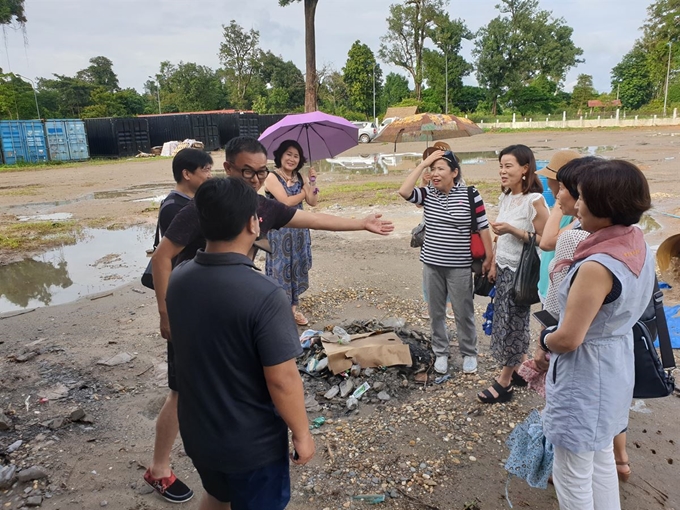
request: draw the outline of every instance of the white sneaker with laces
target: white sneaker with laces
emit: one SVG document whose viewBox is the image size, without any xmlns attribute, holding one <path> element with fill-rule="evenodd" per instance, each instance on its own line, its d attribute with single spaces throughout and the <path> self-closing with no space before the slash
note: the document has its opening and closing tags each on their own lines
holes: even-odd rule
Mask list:
<svg viewBox="0 0 680 510">
<path fill-rule="evenodd" d="M 437 356 L 435 361 L 434 368 L 435 371 L 440 374 L 446 374 L 448 371 L 448 357 L 446 356 Z"/>
<path fill-rule="evenodd" d="M 474 356 L 464 356 L 463 359 L 463 373 L 468 374 L 472 374 L 477 372 L 477 358 Z"/>
</svg>

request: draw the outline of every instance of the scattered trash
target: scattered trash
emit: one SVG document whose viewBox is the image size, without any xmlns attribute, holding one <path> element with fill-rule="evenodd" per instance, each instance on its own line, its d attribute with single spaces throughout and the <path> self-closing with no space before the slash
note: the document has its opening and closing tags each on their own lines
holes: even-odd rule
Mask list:
<svg viewBox="0 0 680 510">
<path fill-rule="evenodd" d="M 347 400 L 347 401 L 346 405 L 347 409 L 351 411 L 357 409 L 359 404 L 358 400 L 352 396 Z"/>
<path fill-rule="evenodd" d="M 310 329 L 306 329 L 300 336 L 300 342 L 303 349 L 309 349 L 313 343 L 319 341 L 321 336 L 324 332 Z"/>
<path fill-rule="evenodd" d="M 343 345 L 349 344 L 351 340 L 351 338 L 349 334 L 342 328 L 338 326 L 335 326 L 332 331 L 333 335 L 337 336 L 339 339 L 337 343 Z"/>
<path fill-rule="evenodd" d="M 136 358 L 136 356 L 127 352 L 123 352 L 117 354 L 109 359 L 103 358 L 96 363 L 100 365 L 111 366 L 115 366 L 127 363 L 131 361 Z"/>
<path fill-rule="evenodd" d="M 350 369 L 350 375 L 353 377 L 359 377 L 361 373 L 361 366 L 357 364 L 353 364 Z"/>
<path fill-rule="evenodd" d="M 363 495 L 355 495 L 352 499 L 365 502 L 369 504 L 376 504 L 381 503 L 385 501 L 385 494 L 365 494 Z"/>
<path fill-rule="evenodd" d="M 354 388 L 354 380 L 350 377 L 341 383 L 339 387 L 341 397 L 343 398 L 347 397 Z"/>
<path fill-rule="evenodd" d="M 389 317 L 382 320 L 382 324 L 387 328 L 391 328 L 396 329 L 404 327 L 406 323 L 406 320 L 402 318 Z"/>
<path fill-rule="evenodd" d="M 325 417 L 319 417 L 314 419 L 310 425 L 310 429 L 316 429 L 321 427 L 326 421 Z"/>
<path fill-rule="evenodd" d="M 59 400 L 65 398 L 68 394 L 69 390 L 63 383 L 58 383 L 38 393 L 38 397 L 47 399 L 51 401 Z M 26 401 L 27 410 L 28 412 L 28 404 L 29 400 L 28 397 Z"/>
<path fill-rule="evenodd" d="M 141 289 L 136 288 L 132 288 L 131 290 L 139 294 L 145 294 L 145 291 Z"/>
<path fill-rule="evenodd" d="M 39 398 L 39 404 L 45 404 L 49 403 L 49 399 L 48 398 L 42 397 L 43 398 Z"/>
<path fill-rule="evenodd" d="M 370 389 L 370 386 L 368 382 L 365 382 L 358 387 L 355 390 L 351 396 L 358 400 L 364 395 L 364 393 Z"/>
<path fill-rule="evenodd" d="M 12 453 L 19 449 L 19 448 L 23 443 L 23 441 L 22 440 L 18 440 L 16 441 L 7 447 L 7 454 Z"/>
<path fill-rule="evenodd" d="M 436 378 L 434 381 L 435 384 L 441 384 L 451 379 L 452 377 L 450 374 L 446 374 Z"/>
<path fill-rule="evenodd" d="M 630 410 L 636 412 L 644 414 L 650 414 L 653 412 L 648 408 L 646 407 L 646 403 L 642 400 L 635 400 L 633 405 L 630 408 Z"/>
</svg>

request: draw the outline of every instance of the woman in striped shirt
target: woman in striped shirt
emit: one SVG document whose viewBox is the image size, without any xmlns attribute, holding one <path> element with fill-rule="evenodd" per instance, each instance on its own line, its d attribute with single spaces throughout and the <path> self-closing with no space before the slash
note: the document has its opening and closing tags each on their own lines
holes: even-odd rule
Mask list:
<svg viewBox="0 0 680 510">
<path fill-rule="evenodd" d="M 432 348 L 436 357 L 435 372 L 448 373 L 449 340 L 446 328 L 446 317 L 445 313 L 447 294 L 451 297 L 464 373 L 474 373 L 477 369 L 477 340 L 474 315 L 470 243 L 472 217 L 474 213 L 486 252 L 482 270 L 486 274 L 492 267 L 492 246 L 488 223 L 482 198 L 475 188 L 471 188 L 475 211 L 471 211 L 468 189 L 461 181 L 462 177 L 459 162 L 451 151 L 429 148 L 424 155 L 424 160 L 408 176 L 398 191 L 403 198 L 415 204 L 423 206 L 426 229 L 425 240 L 419 257 L 423 265 L 423 279 L 429 298 L 428 306 L 431 319 Z M 416 188 L 416 183 L 427 167 L 431 169 L 431 186 Z"/>
</svg>

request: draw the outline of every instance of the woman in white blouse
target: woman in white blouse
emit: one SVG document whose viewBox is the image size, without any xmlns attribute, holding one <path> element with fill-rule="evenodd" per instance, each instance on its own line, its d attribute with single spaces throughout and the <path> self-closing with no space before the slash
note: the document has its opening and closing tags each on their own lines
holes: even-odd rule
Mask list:
<svg viewBox="0 0 680 510">
<path fill-rule="evenodd" d="M 491 342 L 491 353 L 501 365 L 501 372 L 489 388 L 478 394 L 478 398 L 485 403 L 507 402 L 513 396 L 513 383 L 526 386 L 526 382 L 515 372 L 526 358 L 530 340 L 529 323 L 530 306 L 515 304 L 511 291 L 524 243 L 529 241 L 530 234 L 541 235 L 549 214 L 548 208 L 542 194 L 543 188 L 536 174 L 536 162 L 532 150 L 524 145 L 512 145 L 502 150 L 499 157 L 502 194 L 499 201 L 499 213 L 495 222 L 491 222 L 491 228 L 496 236 L 495 263 L 489 277 L 497 279 Z"/>
</svg>

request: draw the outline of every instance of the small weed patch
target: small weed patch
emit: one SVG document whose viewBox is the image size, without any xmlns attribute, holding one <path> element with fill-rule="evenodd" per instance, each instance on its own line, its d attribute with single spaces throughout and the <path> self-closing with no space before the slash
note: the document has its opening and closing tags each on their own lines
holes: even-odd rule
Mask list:
<svg viewBox="0 0 680 510">
<path fill-rule="evenodd" d="M 16 222 L 0 223 L 0 251 L 12 250 L 31 251 L 49 248 L 66 244 L 74 244 L 81 229 L 74 221 Z"/>
</svg>

